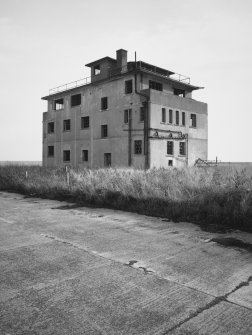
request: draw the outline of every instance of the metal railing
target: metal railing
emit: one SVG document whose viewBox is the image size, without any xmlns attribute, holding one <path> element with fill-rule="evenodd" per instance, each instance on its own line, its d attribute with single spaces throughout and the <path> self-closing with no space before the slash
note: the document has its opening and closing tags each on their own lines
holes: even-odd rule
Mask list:
<svg viewBox="0 0 252 335">
<path fill-rule="evenodd" d="M 53 88 L 49 90 L 49 95 L 55 94 L 57 93 L 71 89 L 91 83 L 91 77 L 87 77 L 82 79 L 81 79 L 68 83 L 61 85 L 57 87 Z"/>
</svg>

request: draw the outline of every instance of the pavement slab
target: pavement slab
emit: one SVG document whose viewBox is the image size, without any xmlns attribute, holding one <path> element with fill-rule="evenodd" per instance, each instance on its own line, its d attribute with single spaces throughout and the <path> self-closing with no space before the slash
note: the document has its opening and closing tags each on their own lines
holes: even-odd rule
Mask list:
<svg viewBox="0 0 252 335">
<path fill-rule="evenodd" d="M 0 335 L 85 334 L 151 334 L 222 334 L 239 335 L 252 333 L 252 298 L 251 294 L 252 272 L 252 235 L 241 231 L 215 232 L 204 231 L 199 226 L 184 222 L 174 223 L 167 220 L 107 209 L 81 207 L 64 202 L 26 197 L 14 193 L 0 192 Z"/>
</svg>

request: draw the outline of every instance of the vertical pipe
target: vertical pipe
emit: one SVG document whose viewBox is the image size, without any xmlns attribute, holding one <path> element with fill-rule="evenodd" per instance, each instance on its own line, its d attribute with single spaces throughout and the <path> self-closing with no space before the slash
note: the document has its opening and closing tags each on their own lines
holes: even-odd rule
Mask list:
<svg viewBox="0 0 252 335">
<path fill-rule="evenodd" d="M 128 111 L 129 116 L 128 114 L 128 166 L 130 167 L 132 164 L 132 111 L 130 108 Z"/>
</svg>

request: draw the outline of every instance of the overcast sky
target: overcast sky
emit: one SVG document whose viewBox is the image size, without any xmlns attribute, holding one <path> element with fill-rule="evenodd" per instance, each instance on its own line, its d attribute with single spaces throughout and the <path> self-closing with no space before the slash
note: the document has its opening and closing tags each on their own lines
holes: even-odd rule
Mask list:
<svg viewBox="0 0 252 335">
<path fill-rule="evenodd" d="M 136 50 L 138 59 L 191 77 L 191 83 L 206 88 L 193 93 L 194 98 L 208 103 L 209 123 L 209 159 L 213 159 L 217 156 L 221 161 L 252 161 L 252 109 L 251 104 L 252 90 L 252 0 L 246 0 L 104 0 L 0 0 L 0 160 L 42 160 L 42 113 L 47 110 L 46 102 L 41 100 L 41 96 L 47 95 L 49 89 L 90 75 L 90 68 L 85 68 L 85 64 L 105 56 L 115 57 L 117 49 L 122 48 L 128 50 L 128 59 L 133 61 Z"/>
</svg>

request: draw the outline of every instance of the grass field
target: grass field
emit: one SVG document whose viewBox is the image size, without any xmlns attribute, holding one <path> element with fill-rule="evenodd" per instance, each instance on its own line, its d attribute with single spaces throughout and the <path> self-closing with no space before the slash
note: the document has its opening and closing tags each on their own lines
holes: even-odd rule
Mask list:
<svg viewBox="0 0 252 335">
<path fill-rule="evenodd" d="M 164 218 L 175 221 L 189 221 L 205 225 L 213 224 L 221 226 L 227 226 L 252 232 L 252 169 L 249 165 L 247 168 L 227 166 L 208 168 L 170 169 L 156 169 L 145 171 L 141 170 L 125 169 L 70 170 L 67 174 L 63 168 L 55 169 L 43 168 L 39 166 L 20 166 L 10 165 L 8 166 L 0 166 L 0 190 L 6 190 L 46 198 L 71 201 L 78 204 L 106 207 L 125 210 Z"/>
</svg>

